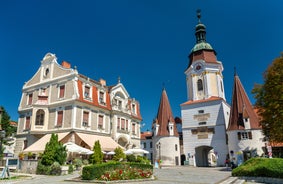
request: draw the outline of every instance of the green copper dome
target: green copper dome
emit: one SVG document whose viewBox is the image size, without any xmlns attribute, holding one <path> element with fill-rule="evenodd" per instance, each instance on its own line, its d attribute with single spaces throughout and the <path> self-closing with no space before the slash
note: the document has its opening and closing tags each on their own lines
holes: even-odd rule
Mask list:
<svg viewBox="0 0 283 184">
<path fill-rule="evenodd" d="M 200 19 L 201 17 L 200 10 L 197 11 L 198 23 L 195 28 L 196 43 L 194 47 L 192 48 L 191 53 L 201 50 L 214 50 L 210 44 L 206 42 L 206 27 L 205 25 L 201 23 Z"/>
<path fill-rule="evenodd" d="M 206 42 L 202 42 L 195 44 L 196 45 L 192 48 L 191 52 L 195 52 L 199 50 L 214 50 L 210 44 Z"/>
</svg>

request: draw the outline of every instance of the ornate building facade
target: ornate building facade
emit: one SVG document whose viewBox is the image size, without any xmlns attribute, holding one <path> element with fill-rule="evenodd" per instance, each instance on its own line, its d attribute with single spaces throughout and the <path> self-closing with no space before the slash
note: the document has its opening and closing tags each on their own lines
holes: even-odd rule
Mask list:
<svg viewBox="0 0 283 184">
<path fill-rule="evenodd" d="M 22 89 L 22 95 L 18 110 L 19 114 L 16 146 L 15 150 L 16 154 L 24 150 L 35 151 L 41 151 L 35 147 L 42 145 L 44 138 L 52 133 L 57 133 L 60 141 L 64 143 L 70 141 L 87 148 L 92 149 L 95 141 L 99 139 L 103 151 L 111 151 L 119 145 L 124 148 L 140 147 L 140 126 L 141 118 L 139 102 L 130 96 L 122 83 L 118 79 L 118 83 L 112 86 L 107 86 L 105 80 L 101 79 L 98 81 L 92 79 L 79 73 L 76 67 L 72 68 L 70 63 L 63 61 L 61 65 L 57 62 L 55 54 L 47 53 L 43 59 L 39 68 L 30 80 L 25 83 Z"/>
</svg>

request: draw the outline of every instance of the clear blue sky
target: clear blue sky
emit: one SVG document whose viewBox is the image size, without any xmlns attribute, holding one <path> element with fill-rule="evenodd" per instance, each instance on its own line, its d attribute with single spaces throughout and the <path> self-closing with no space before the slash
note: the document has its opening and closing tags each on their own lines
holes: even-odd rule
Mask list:
<svg viewBox="0 0 283 184">
<path fill-rule="evenodd" d="M 237 72 L 252 102 L 254 101 L 251 91 L 255 83 L 262 83 L 263 79 L 262 74 L 274 58 L 278 57 L 282 51 L 283 33 L 283 2 L 279 0 L 267 1 L 262 0 L 254 1 L 235 0 L 231 1 L 223 0 L 210 1 L 206 0 L 103 0 L 85 0 L 81 1 L 67 0 L 32 1 L 13 0 L 0 2 L 0 44 L 1 80 L 0 103 L 6 110 L 13 120 L 17 121 L 18 117 L 17 111 L 21 97 L 21 90 L 25 81 L 30 80 L 39 67 L 41 60 L 47 52 L 55 53 L 60 64 L 62 60 L 69 61 L 73 66 L 77 66 L 79 72 L 94 79 L 104 78 L 108 85 L 116 84 L 118 75 L 132 98 L 136 98 L 140 103 L 144 126 L 142 130 L 150 129 L 152 121 L 156 116 L 162 89 L 164 82 L 174 116 L 181 116 L 180 104 L 187 101 L 185 77 L 184 71 L 188 65 L 188 55 L 195 42 L 194 28 L 197 23 L 196 10 L 201 8 L 202 12 L 201 22 L 207 26 L 207 40 L 216 51 L 218 60 L 223 62 L 224 70 L 224 84 L 227 102 L 231 104 L 231 98 L 234 66 L 238 67 Z"/>
</svg>

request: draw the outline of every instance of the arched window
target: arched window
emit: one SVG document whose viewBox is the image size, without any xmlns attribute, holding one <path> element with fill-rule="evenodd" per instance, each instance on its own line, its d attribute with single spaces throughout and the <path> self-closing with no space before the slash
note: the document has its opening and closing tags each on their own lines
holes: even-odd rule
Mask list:
<svg viewBox="0 0 283 184">
<path fill-rule="evenodd" d="M 197 84 L 198 91 L 202 91 L 203 89 L 203 83 L 201 79 L 198 79 Z"/>
<path fill-rule="evenodd" d="M 44 120 L 45 112 L 41 109 L 37 111 L 36 114 L 36 120 L 35 125 L 44 125 Z"/>
</svg>

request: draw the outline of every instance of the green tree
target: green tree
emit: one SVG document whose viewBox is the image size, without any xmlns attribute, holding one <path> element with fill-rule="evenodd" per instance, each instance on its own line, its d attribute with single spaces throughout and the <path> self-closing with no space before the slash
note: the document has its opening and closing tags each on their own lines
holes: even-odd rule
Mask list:
<svg viewBox="0 0 283 184">
<path fill-rule="evenodd" d="M 50 140 L 46 145 L 43 154 L 42 153 L 41 163 L 46 166 L 51 166 L 54 162 L 58 162 L 61 166 L 66 161 L 67 155 L 66 147 L 61 143 L 58 140 L 58 135 L 53 133 L 52 134 Z"/>
<path fill-rule="evenodd" d="M 116 147 L 114 151 L 115 153 L 113 157 L 113 160 L 118 161 L 122 161 L 127 158 L 126 157 L 126 156 L 121 147 L 117 147 L 117 149 Z"/>
<path fill-rule="evenodd" d="M 263 131 L 264 135 L 271 141 L 278 142 L 283 142 L 283 123 L 282 125 L 283 119 L 283 52 L 280 57 L 275 59 L 272 63 L 267 69 L 264 73 L 264 85 L 256 84 L 252 91 L 256 100 L 256 104 L 255 104 L 259 111 L 260 121 Z"/>
<path fill-rule="evenodd" d="M 92 161 L 89 161 L 93 164 L 97 164 L 102 163 L 103 159 L 103 154 L 101 148 L 101 146 L 99 140 L 97 140 L 97 142 L 96 140 L 93 148 L 93 152 L 94 152 L 91 156 L 90 160 Z"/>
<path fill-rule="evenodd" d="M 15 132 L 16 134 L 17 128 L 18 127 L 11 126 L 10 121 L 11 121 L 10 118 L 9 114 L 8 114 L 3 106 L 0 107 L 2 111 L 1 118 L 1 122 L 0 122 L 2 130 L 5 131 L 5 135 L 2 139 L 1 141 L 2 147 L 0 149 L 0 159 L 3 158 L 4 146 L 2 145 L 9 145 L 9 143 L 6 138 L 11 137 Z"/>
</svg>

